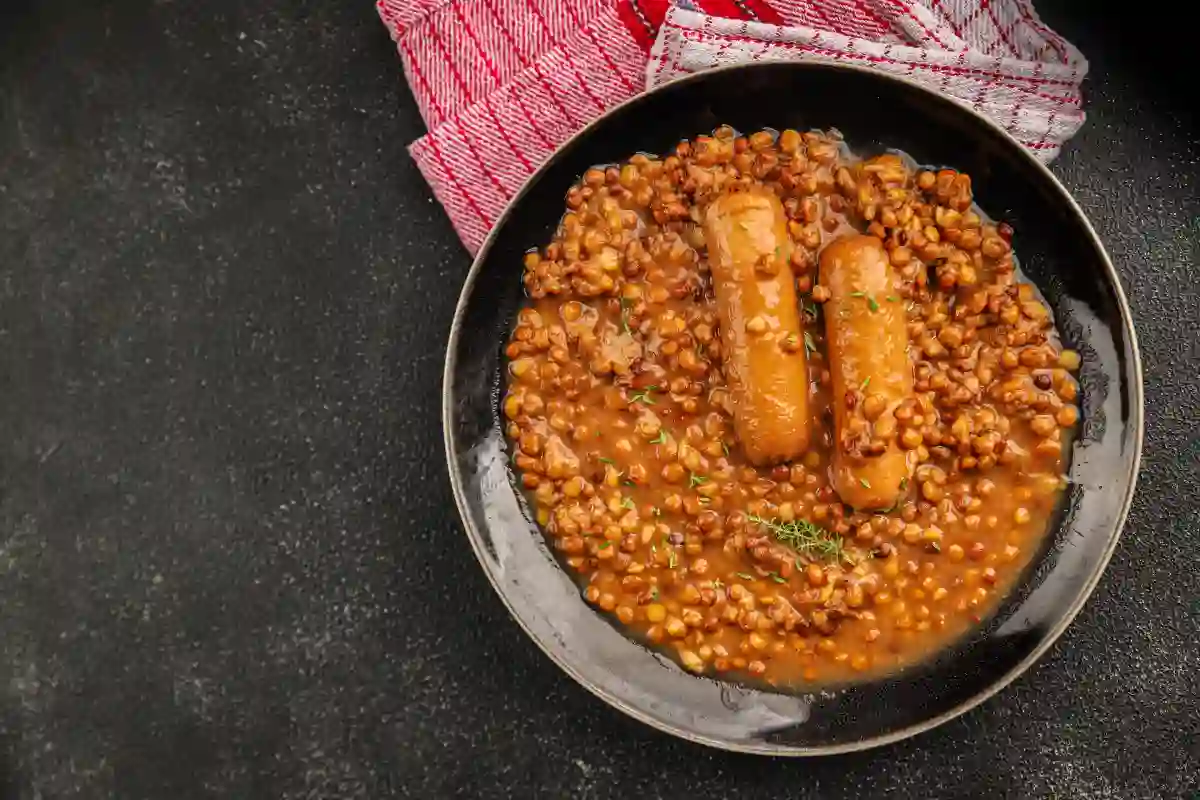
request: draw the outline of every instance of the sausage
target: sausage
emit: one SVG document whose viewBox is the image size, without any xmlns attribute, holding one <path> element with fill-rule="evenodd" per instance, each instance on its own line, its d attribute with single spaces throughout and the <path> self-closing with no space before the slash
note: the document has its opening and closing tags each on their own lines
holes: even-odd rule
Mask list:
<svg viewBox="0 0 1200 800">
<path fill-rule="evenodd" d="M 910 473 L 909 456 L 899 446 L 894 412 L 901 402 L 913 396 L 913 375 L 907 352 L 908 341 L 904 302 L 898 296 L 898 279 L 878 238 L 858 234 L 840 237 L 825 247 L 820 256 L 819 283 L 831 293 L 823 308 L 833 393 L 835 439 L 831 470 L 832 485 L 842 501 L 857 509 L 882 509 L 894 506 Z"/>
<path fill-rule="evenodd" d="M 722 195 L 709 204 L 704 215 L 704 232 L 721 327 L 723 367 L 733 406 L 734 430 L 750 463 L 764 465 L 795 459 L 807 449 L 810 433 L 807 364 L 790 260 L 792 251 L 784 210 L 777 196 L 768 190 L 753 190 Z"/>
</svg>

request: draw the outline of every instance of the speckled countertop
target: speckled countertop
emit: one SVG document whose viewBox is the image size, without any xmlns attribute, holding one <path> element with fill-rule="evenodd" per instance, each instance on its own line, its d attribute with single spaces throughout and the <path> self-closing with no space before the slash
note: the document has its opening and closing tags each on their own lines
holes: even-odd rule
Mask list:
<svg viewBox="0 0 1200 800">
<path fill-rule="evenodd" d="M 1052 653 L 1000 697 L 938 730 L 882 751 L 796 764 L 733 756 L 674 741 L 621 716 L 576 686 L 523 638 L 492 593 L 460 533 L 443 465 L 438 420 L 442 352 L 466 257 L 403 148 L 423 127 L 371 3 L 10 0 L 0 6 L 0 798 L 481 798 L 850 797 L 1191 798 L 1200 788 L 1197 369 L 1200 128 L 1186 99 L 1160 82 L 1164 47 L 1135 54 L 1129 25 L 1046 0 L 1046 18 L 1093 59 L 1088 124 L 1054 167 L 1094 219 L 1124 278 L 1144 351 L 1149 418 L 1142 480 L 1124 542 L 1091 602 Z"/>
</svg>

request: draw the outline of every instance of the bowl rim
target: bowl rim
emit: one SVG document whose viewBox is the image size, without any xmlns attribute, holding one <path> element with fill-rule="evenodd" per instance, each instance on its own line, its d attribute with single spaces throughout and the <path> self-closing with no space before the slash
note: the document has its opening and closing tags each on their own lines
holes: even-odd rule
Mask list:
<svg viewBox="0 0 1200 800">
<path fill-rule="evenodd" d="M 653 728 L 676 737 L 725 751 L 794 758 L 841 754 L 882 747 L 928 731 L 964 714 L 1001 692 L 1038 662 L 1070 626 L 1098 585 L 1122 536 L 1136 487 L 1144 441 L 1144 387 L 1139 345 L 1124 289 L 1106 248 L 1082 208 L 1053 172 L 999 124 L 958 99 L 935 92 L 913 80 L 860 65 L 831 62 L 801 62 L 775 61 L 719 66 L 673 80 L 636 95 L 605 111 L 556 147 L 551 155 L 530 175 L 506 205 L 480 247 L 463 282 L 450 327 L 443 373 L 442 398 L 442 424 L 446 463 L 457 510 L 474 553 L 490 583 L 513 620 L 551 661 L 583 688 L 617 710 Z M 997 133 L 1041 173 L 1083 226 L 1102 262 L 1103 274 L 1114 291 L 1123 331 L 1128 340 L 1134 375 L 1130 406 L 1130 424 L 1133 436 L 1133 456 L 1125 482 L 1126 487 L 1109 540 L 1100 561 L 1063 616 L 1024 659 L 987 687 L 943 713 L 890 732 L 852 742 L 828 745 L 774 745 L 730 742 L 690 732 L 648 715 L 616 695 L 584 678 L 569 661 L 555 653 L 528 627 L 511 603 L 488 565 L 481 535 L 468 511 L 461 473 L 456 461 L 456 435 L 453 423 L 453 377 L 463 316 L 477 278 L 501 229 L 532 187 L 565 151 L 610 117 L 666 88 L 709 79 L 716 74 L 773 69 L 853 71 L 951 102 Z"/>
</svg>

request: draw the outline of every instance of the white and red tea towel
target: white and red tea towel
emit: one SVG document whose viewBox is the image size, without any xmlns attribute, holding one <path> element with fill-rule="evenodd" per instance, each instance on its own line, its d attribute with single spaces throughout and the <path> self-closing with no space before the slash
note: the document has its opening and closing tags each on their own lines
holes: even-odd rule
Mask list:
<svg viewBox="0 0 1200 800">
<path fill-rule="evenodd" d="M 824 61 L 860 64 L 913 79 L 991 116 L 1041 159 L 1049 161 L 1084 122 L 1080 89 L 1088 64 L 1079 51 L 1043 24 L 1027 0 L 646 0 L 377 0 L 377 11 L 397 44 L 406 75 L 430 132 L 409 146 L 411 153 L 470 251 L 475 252 L 511 197 L 559 144 L 607 109 L 641 91 L 682 76 L 721 65 L 764 60 Z"/>
</svg>

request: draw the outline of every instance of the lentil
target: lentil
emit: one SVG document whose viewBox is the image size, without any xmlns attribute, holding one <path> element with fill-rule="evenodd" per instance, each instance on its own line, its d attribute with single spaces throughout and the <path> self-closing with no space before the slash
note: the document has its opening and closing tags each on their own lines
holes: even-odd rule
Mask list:
<svg viewBox="0 0 1200 800">
<path fill-rule="evenodd" d="M 508 382 L 501 406 L 519 483 L 529 493 L 539 525 L 583 582 L 583 597 L 647 642 L 665 648 L 691 673 L 728 672 L 778 685 L 838 682 L 889 671 L 924 658 L 980 622 L 1011 586 L 1044 535 L 1063 486 L 1066 447 L 1079 420 L 1078 352 L 1061 349 L 1048 308 L 1015 268 L 1011 227 L 991 223 L 972 202 L 970 177 L 952 170 L 921 171 L 896 154 L 856 159 L 833 132 L 760 131 L 741 138 L 727 127 L 682 143 L 668 159 L 639 154 L 620 166 L 590 169 L 567 193 L 567 211 L 548 246 L 525 257 L 523 281 L 531 303 L 521 310 L 507 346 Z M 756 316 L 741 323 L 755 336 L 771 338 L 786 353 L 808 356 L 813 442 L 794 463 L 754 468 L 744 457 L 734 432 L 700 212 L 714 197 L 751 185 L 777 192 L 789 220 L 790 262 L 801 301 L 802 336 L 778 334 L 774 320 Z M 872 458 L 894 443 L 903 449 L 912 471 L 892 509 L 864 514 L 839 501 L 827 474 L 834 448 L 830 366 L 819 309 L 831 292 L 815 283 L 817 258 L 824 245 L 847 232 L 869 232 L 881 241 L 899 277 L 893 293 L 862 298 L 872 307 L 899 302 L 906 312 L 915 391 L 895 409 L 867 384 L 843 398 L 861 457 Z"/>
</svg>

